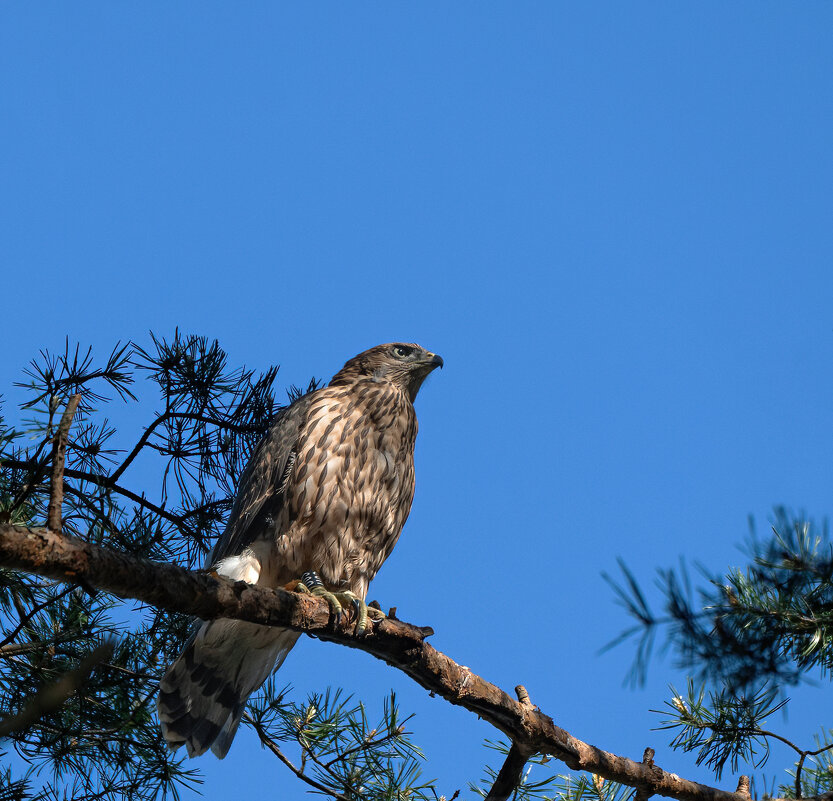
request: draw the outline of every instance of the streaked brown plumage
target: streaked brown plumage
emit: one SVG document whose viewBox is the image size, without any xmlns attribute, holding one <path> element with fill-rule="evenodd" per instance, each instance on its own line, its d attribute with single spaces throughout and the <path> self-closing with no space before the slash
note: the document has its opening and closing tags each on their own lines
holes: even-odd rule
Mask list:
<svg viewBox="0 0 833 801">
<path fill-rule="evenodd" d="M 209 561 L 221 574 L 270 587 L 286 585 L 311 569 L 317 572 L 329 591 L 350 591 L 364 600 L 368 585 L 395 545 L 410 510 L 414 492 L 413 450 L 418 426 L 412 402 L 425 378 L 443 359 L 414 344 L 394 343 L 375 347 L 349 360 L 327 386 L 303 396 L 279 413 L 244 472 L 226 529 Z M 228 751 L 249 695 L 279 666 L 299 636 L 293 631 L 222 619 L 201 624 L 160 683 L 158 710 L 163 733 L 172 750 L 185 743 L 190 757 L 204 753 L 210 747 L 221 759 Z"/>
</svg>

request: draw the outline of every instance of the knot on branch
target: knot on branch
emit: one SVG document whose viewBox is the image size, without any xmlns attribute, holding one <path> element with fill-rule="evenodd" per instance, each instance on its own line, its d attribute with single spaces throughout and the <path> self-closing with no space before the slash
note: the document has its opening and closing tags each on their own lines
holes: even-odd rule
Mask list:
<svg viewBox="0 0 833 801">
<path fill-rule="evenodd" d="M 655 750 L 650 747 L 646 747 L 643 753 L 642 764 L 648 768 L 651 772 L 658 771 L 661 773 L 661 770 L 655 766 L 654 762 Z M 653 795 L 650 785 L 644 784 L 636 788 L 635 801 L 645 801 Z"/>
<path fill-rule="evenodd" d="M 532 709 L 534 708 L 529 696 L 528 692 L 524 686 L 519 684 L 515 688 L 516 695 L 518 700 L 525 708 Z"/>
</svg>

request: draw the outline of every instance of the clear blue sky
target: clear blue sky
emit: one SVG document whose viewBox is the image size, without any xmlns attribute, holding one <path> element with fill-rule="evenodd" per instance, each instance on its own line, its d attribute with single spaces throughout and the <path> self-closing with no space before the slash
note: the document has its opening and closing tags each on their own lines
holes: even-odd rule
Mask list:
<svg viewBox="0 0 833 801">
<path fill-rule="evenodd" d="M 685 755 L 669 753 L 666 733 L 651 731 L 668 682 L 683 683 L 668 664 L 656 664 L 645 691 L 621 687 L 632 651 L 596 652 L 628 623 L 600 577 L 621 555 L 648 584 L 654 567 L 698 559 L 716 570 L 738 561 L 748 513 L 763 522 L 778 502 L 822 517 L 831 511 L 833 358 L 833 4 L 754 2 L 514 3 L 3 3 L 0 13 L 0 242 L 4 319 L 0 371 L 4 391 L 40 347 L 60 348 L 66 335 L 104 351 L 116 340 L 183 330 L 219 338 L 236 361 L 259 367 L 279 361 L 285 385 L 331 375 L 356 352 L 385 340 L 416 340 L 446 358 L 418 398 L 417 494 L 403 538 L 369 593 L 410 621 L 435 627 L 434 645 L 507 690 L 523 682 L 536 703 L 576 736 L 635 758 L 653 744 L 659 764 L 684 776 L 710 778 Z M 447 795 L 479 776 L 491 727 L 427 694 L 402 675 L 364 654 L 305 640 L 281 671 L 299 692 L 344 684 L 376 707 L 394 686 L 429 758 L 425 771 Z M 254 793 L 299 799 L 303 787 L 244 731 L 225 762 L 203 757 L 209 799 Z M 782 728 L 807 743 L 819 724 L 819 696 L 804 695 Z"/>
</svg>

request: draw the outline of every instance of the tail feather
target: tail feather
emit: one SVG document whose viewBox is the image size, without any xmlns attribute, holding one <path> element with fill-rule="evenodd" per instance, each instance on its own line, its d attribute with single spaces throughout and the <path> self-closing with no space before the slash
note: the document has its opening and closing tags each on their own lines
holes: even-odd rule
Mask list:
<svg viewBox="0 0 833 801">
<path fill-rule="evenodd" d="M 222 619 L 203 623 L 187 642 L 183 652 L 161 680 L 157 708 L 164 738 L 172 751 L 185 744 L 189 757 L 201 755 L 210 748 L 220 759 L 226 755 L 239 725 L 248 698 L 282 662 L 297 640 L 299 633 L 286 629 L 267 627 L 241 621 Z"/>
</svg>

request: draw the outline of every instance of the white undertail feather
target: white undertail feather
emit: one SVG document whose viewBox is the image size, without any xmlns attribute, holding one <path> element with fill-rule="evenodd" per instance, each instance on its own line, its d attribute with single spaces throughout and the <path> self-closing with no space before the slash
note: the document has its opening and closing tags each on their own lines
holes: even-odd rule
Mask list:
<svg viewBox="0 0 833 801">
<path fill-rule="evenodd" d="M 240 580 L 252 584 L 257 584 L 260 576 L 261 568 L 260 561 L 251 549 L 246 549 L 242 554 L 223 558 L 214 566 L 214 570 L 219 574 L 236 581 Z"/>
</svg>

